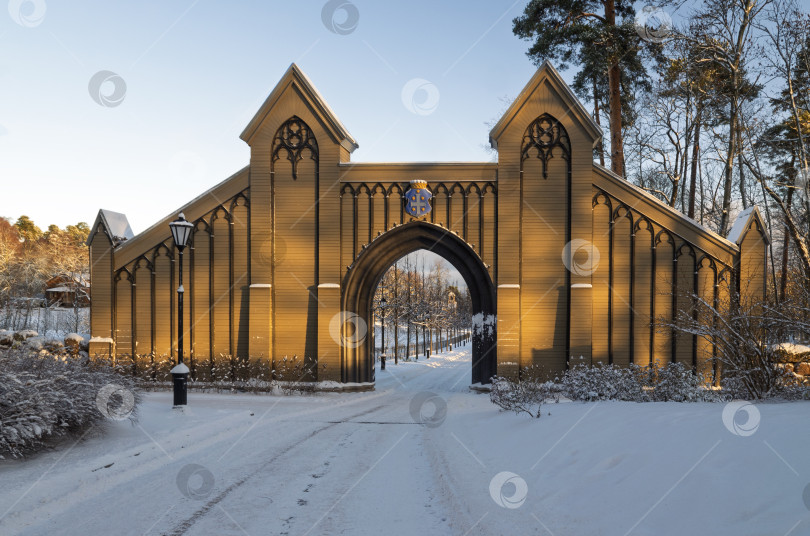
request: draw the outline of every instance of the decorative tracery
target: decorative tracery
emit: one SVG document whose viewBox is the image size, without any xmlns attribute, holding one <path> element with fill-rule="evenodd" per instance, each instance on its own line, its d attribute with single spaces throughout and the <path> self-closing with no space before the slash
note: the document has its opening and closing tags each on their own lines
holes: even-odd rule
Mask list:
<svg viewBox="0 0 810 536">
<path fill-rule="evenodd" d="M 536 149 L 536 157 L 541 160 L 543 165 L 543 178 L 548 179 L 547 169 L 548 162 L 553 156 L 553 150 L 558 147 L 561 149 L 563 158 L 570 163 L 571 151 L 570 140 L 564 127 L 559 120 L 548 114 L 543 114 L 533 121 L 527 129 L 523 137 L 521 152 L 521 161 L 530 158 L 532 149 Z"/>
<path fill-rule="evenodd" d="M 286 153 L 287 159 L 291 162 L 293 179 L 297 179 L 297 170 L 298 164 L 303 158 L 303 154 L 305 150 L 309 150 L 311 159 L 317 163 L 318 159 L 318 147 L 316 139 L 311 129 L 303 120 L 296 116 L 292 116 L 278 129 L 273 142 L 272 159 L 274 163 L 280 157 L 282 152 Z"/>
</svg>

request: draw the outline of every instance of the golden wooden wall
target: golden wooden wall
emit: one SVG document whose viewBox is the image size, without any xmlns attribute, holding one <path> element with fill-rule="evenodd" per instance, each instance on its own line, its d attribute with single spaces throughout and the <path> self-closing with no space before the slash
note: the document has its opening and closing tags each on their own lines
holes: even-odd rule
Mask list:
<svg viewBox="0 0 810 536">
<path fill-rule="evenodd" d="M 210 359 L 211 353 L 211 296 L 210 289 L 211 273 L 210 269 L 211 257 L 211 244 L 212 240 L 209 223 L 204 219 L 196 223 L 190 249 L 191 268 L 192 272 L 191 283 L 187 297 L 191 297 L 189 304 L 193 320 L 189 326 L 191 335 L 190 344 L 192 359 Z"/>
<path fill-rule="evenodd" d="M 184 252 L 184 347 L 186 359 L 195 366 L 200 377 L 207 378 L 210 374 L 210 365 L 222 360 L 223 356 L 247 357 L 249 336 L 248 330 L 247 295 L 249 284 L 249 211 L 247 191 L 225 202 L 196 221 L 190 245 Z M 177 254 L 172 239 L 166 239 L 115 272 L 114 291 L 115 298 L 114 317 L 117 355 L 135 355 L 176 356 L 177 342 L 177 289 L 179 281 Z"/>
<path fill-rule="evenodd" d="M 548 163 L 547 177 L 544 177 L 542 161 L 533 154 L 528 155 L 522 166 L 521 195 L 520 264 L 520 307 L 521 331 L 520 344 L 521 366 L 540 365 L 547 374 L 554 375 L 565 369 L 566 343 L 568 332 L 568 290 L 567 270 L 561 258 L 568 239 L 566 231 L 569 217 L 568 180 L 568 160 L 562 156 L 560 148 L 555 148 L 554 155 Z"/>
<path fill-rule="evenodd" d="M 707 372 L 714 350 L 708 342 L 655 327 L 652 318 L 671 319 L 677 309 L 691 306 L 689 292 L 721 304 L 734 289 L 752 297 L 764 295 L 767 237 L 755 214 L 736 245 L 700 227 L 592 162 L 592 147 L 599 130 L 552 69 L 546 66 L 535 76 L 491 134 L 498 151 L 498 163 L 349 164 L 349 154 L 356 145 L 296 68 L 289 72 L 242 135 L 251 148 L 250 165 L 183 208 L 195 226 L 192 241 L 184 256 L 185 316 L 185 352 L 200 378 L 210 378 L 225 356 L 280 359 L 322 360 L 332 368 L 322 377 L 339 380 L 344 355 L 327 326 L 341 308 L 341 282 L 361 250 L 383 232 L 414 220 L 404 212 L 403 196 L 412 179 L 426 180 L 434 198 L 429 221 L 452 231 L 477 250 L 497 288 L 499 374 L 535 363 L 551 374 L 561 373 L 570 357 L 616 365 L 680 362 Z M 178 262 L 166 220 L 120 245 L 96 225 L 90 249 L 93 282 L 92 335 L 101 340 L 115 339 L 114 353 L 172 355 L 176 353 Z M 567 152 L 555 145 L 551 158 L 525 150 L 529 128 L 543 117 L 551 118 L 568 139 Z M 568 270 L 561 258 L 567 242 L 586 240 L 588 249 L 599 253 L 599 262 L 580 271 Z"/>
<path fill-rule="evenodd" d="M 675 334 L 669 329 L 655 325 L 656 320 L 660 323 L 671 323 L 677 310 L 695 311 L 692 295 L 697 295 L 711 304 L 722 298 L 718 293 L 718 270 L 725 269 L 730 279 L 731 267 L 638 211 L 625 205 L 594 186 L 593 233 L 594 244 L 602 253 L 602 261 L 593 276 L 594 293 L 593 308 L 593 361 L 621 365 L 632 363 L 644 366 L 654 363 L 660 367 L 670 362 L 678 362 L 711 375 L 713 350 L 711 343 L 690 335 Z"/>
<path fill-rule="evenodd" d="M 395 225 L 399 225 L 416 220 L 404 211 L 404 194 L 410 187 L 408 183 L 382 182 L 371 184 L 365 183 L 345 182 L 340 185 L 340 266 L 343 275 L 362 248 L 381 233 Z M 493 182 L 458 181 L 447 186 L 444 182 L 428 183 L 428 188 L 433 195 L 431 214 L 427 217 L 429 221 L 446 227 L 473 246 L 486 264 L 490 265 L 490 274 L 494 279 L 495 255 L 495 227 L 492 223 L 497 217 L 495 213 L 497 190 Z"/>
<path fill-rule="evenodd" d="M 91 282 L 92 286 L 90 319 L 93 336 L 100 339 L 109 339 L 109 344 L 113 342 L 113 329 L 115 312 L 113 279 L 115 274 L 115 267 L 113 261 L 113 249 L 112 242 L 102 227 L 98 225 L 93 231 L 94 235 L 90 247 Z"/>
<path fill-rule="evenodd" d="M 290 162 L 285 158 L 281 158 L 274 163 L 274 235 L 276 242 L 276 253 L 273 276 L 274 310 L 273 330 L 274 344 L 273 356 L 279 368 L 279 360 L 284 358 L 293 359 L 317 358 L 314 342 L 317 338 L 316 302 L 317 292 L 316 258 L 318 245 L 315 212 L 317 196 L 317 164 L 307 152 L 299 163 L 297 178 L 293 178 Z"/>
</svg>

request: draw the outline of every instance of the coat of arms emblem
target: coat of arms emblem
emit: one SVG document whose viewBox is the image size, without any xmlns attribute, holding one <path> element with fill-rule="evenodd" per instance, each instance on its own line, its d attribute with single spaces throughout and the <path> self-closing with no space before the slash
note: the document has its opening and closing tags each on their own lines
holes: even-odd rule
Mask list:
<svg viewBox="0 0 810 536">
<path fill-rule="evenodd" d="M 406 203 L 405 209 L 408 214 L 417 218 L 425 216 L 431 212 L 432 208 L 429 202 L 433 195 L 427 188 L 427 181 L 421 180 L 414 180 L 410 182 L 410 189 L 405 193 Z"/>
</svg>

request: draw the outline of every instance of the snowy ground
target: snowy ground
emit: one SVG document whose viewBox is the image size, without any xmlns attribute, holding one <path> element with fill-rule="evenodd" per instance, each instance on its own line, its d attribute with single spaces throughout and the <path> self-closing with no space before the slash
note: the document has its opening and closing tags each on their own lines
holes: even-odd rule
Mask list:
<svg viewBox="0 0 810 536">
<path fill-rule="evenodd" d="M 8 307 L 0 309 L 0 329 L 15 331 L 30 329 L 37 331 L 39 335 L 48 338 L 61 338 L 71 332 L 89 333 L 89 307 L 76 310 L 72 308 L 52 307 L 43 307 L 21 308 Z"/>
<path fill-rule="evenodd" d="M 447 534 L 648 535 L 810 535 L 809 403 L 774 403 L 743 407 L 733 420 L 735 407 L 722 404 L 634 403 L 563 403 L 549 406 L 540 420 L 498 412 L 485 394 L 469 392 L 469 347 L 378 372 L 376 392 L 295 396 L 189 394 L 189 414 L 173 413 L 170 393 L 147 394 L 138 425 L 111 421 L 103 435 L 94 430 L 81 440 L 25 461 L 0 462 L 0 534 L 181 534 L 232 535 L 286 534 L 435 535 Z M 432 411 L 446 406 L 446 419 Z M 436 396 L 420 407 L 428 391 Z"/>
</svg>

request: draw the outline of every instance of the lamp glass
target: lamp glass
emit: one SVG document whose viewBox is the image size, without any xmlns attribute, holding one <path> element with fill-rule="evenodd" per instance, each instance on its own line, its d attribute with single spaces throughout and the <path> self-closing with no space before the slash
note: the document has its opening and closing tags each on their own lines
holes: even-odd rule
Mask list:
<svg viewBox="0 0 810 536">
<path fill-rule="evenodd" d="M 181 249 L 186 247 L 191 234 L 191 230 L 193 229 L 193 224 L 187 221 L 182 213 L 181 213 L 177 219 L 169 224 L 173 238 L 177 247 Z"/>
</svg>

